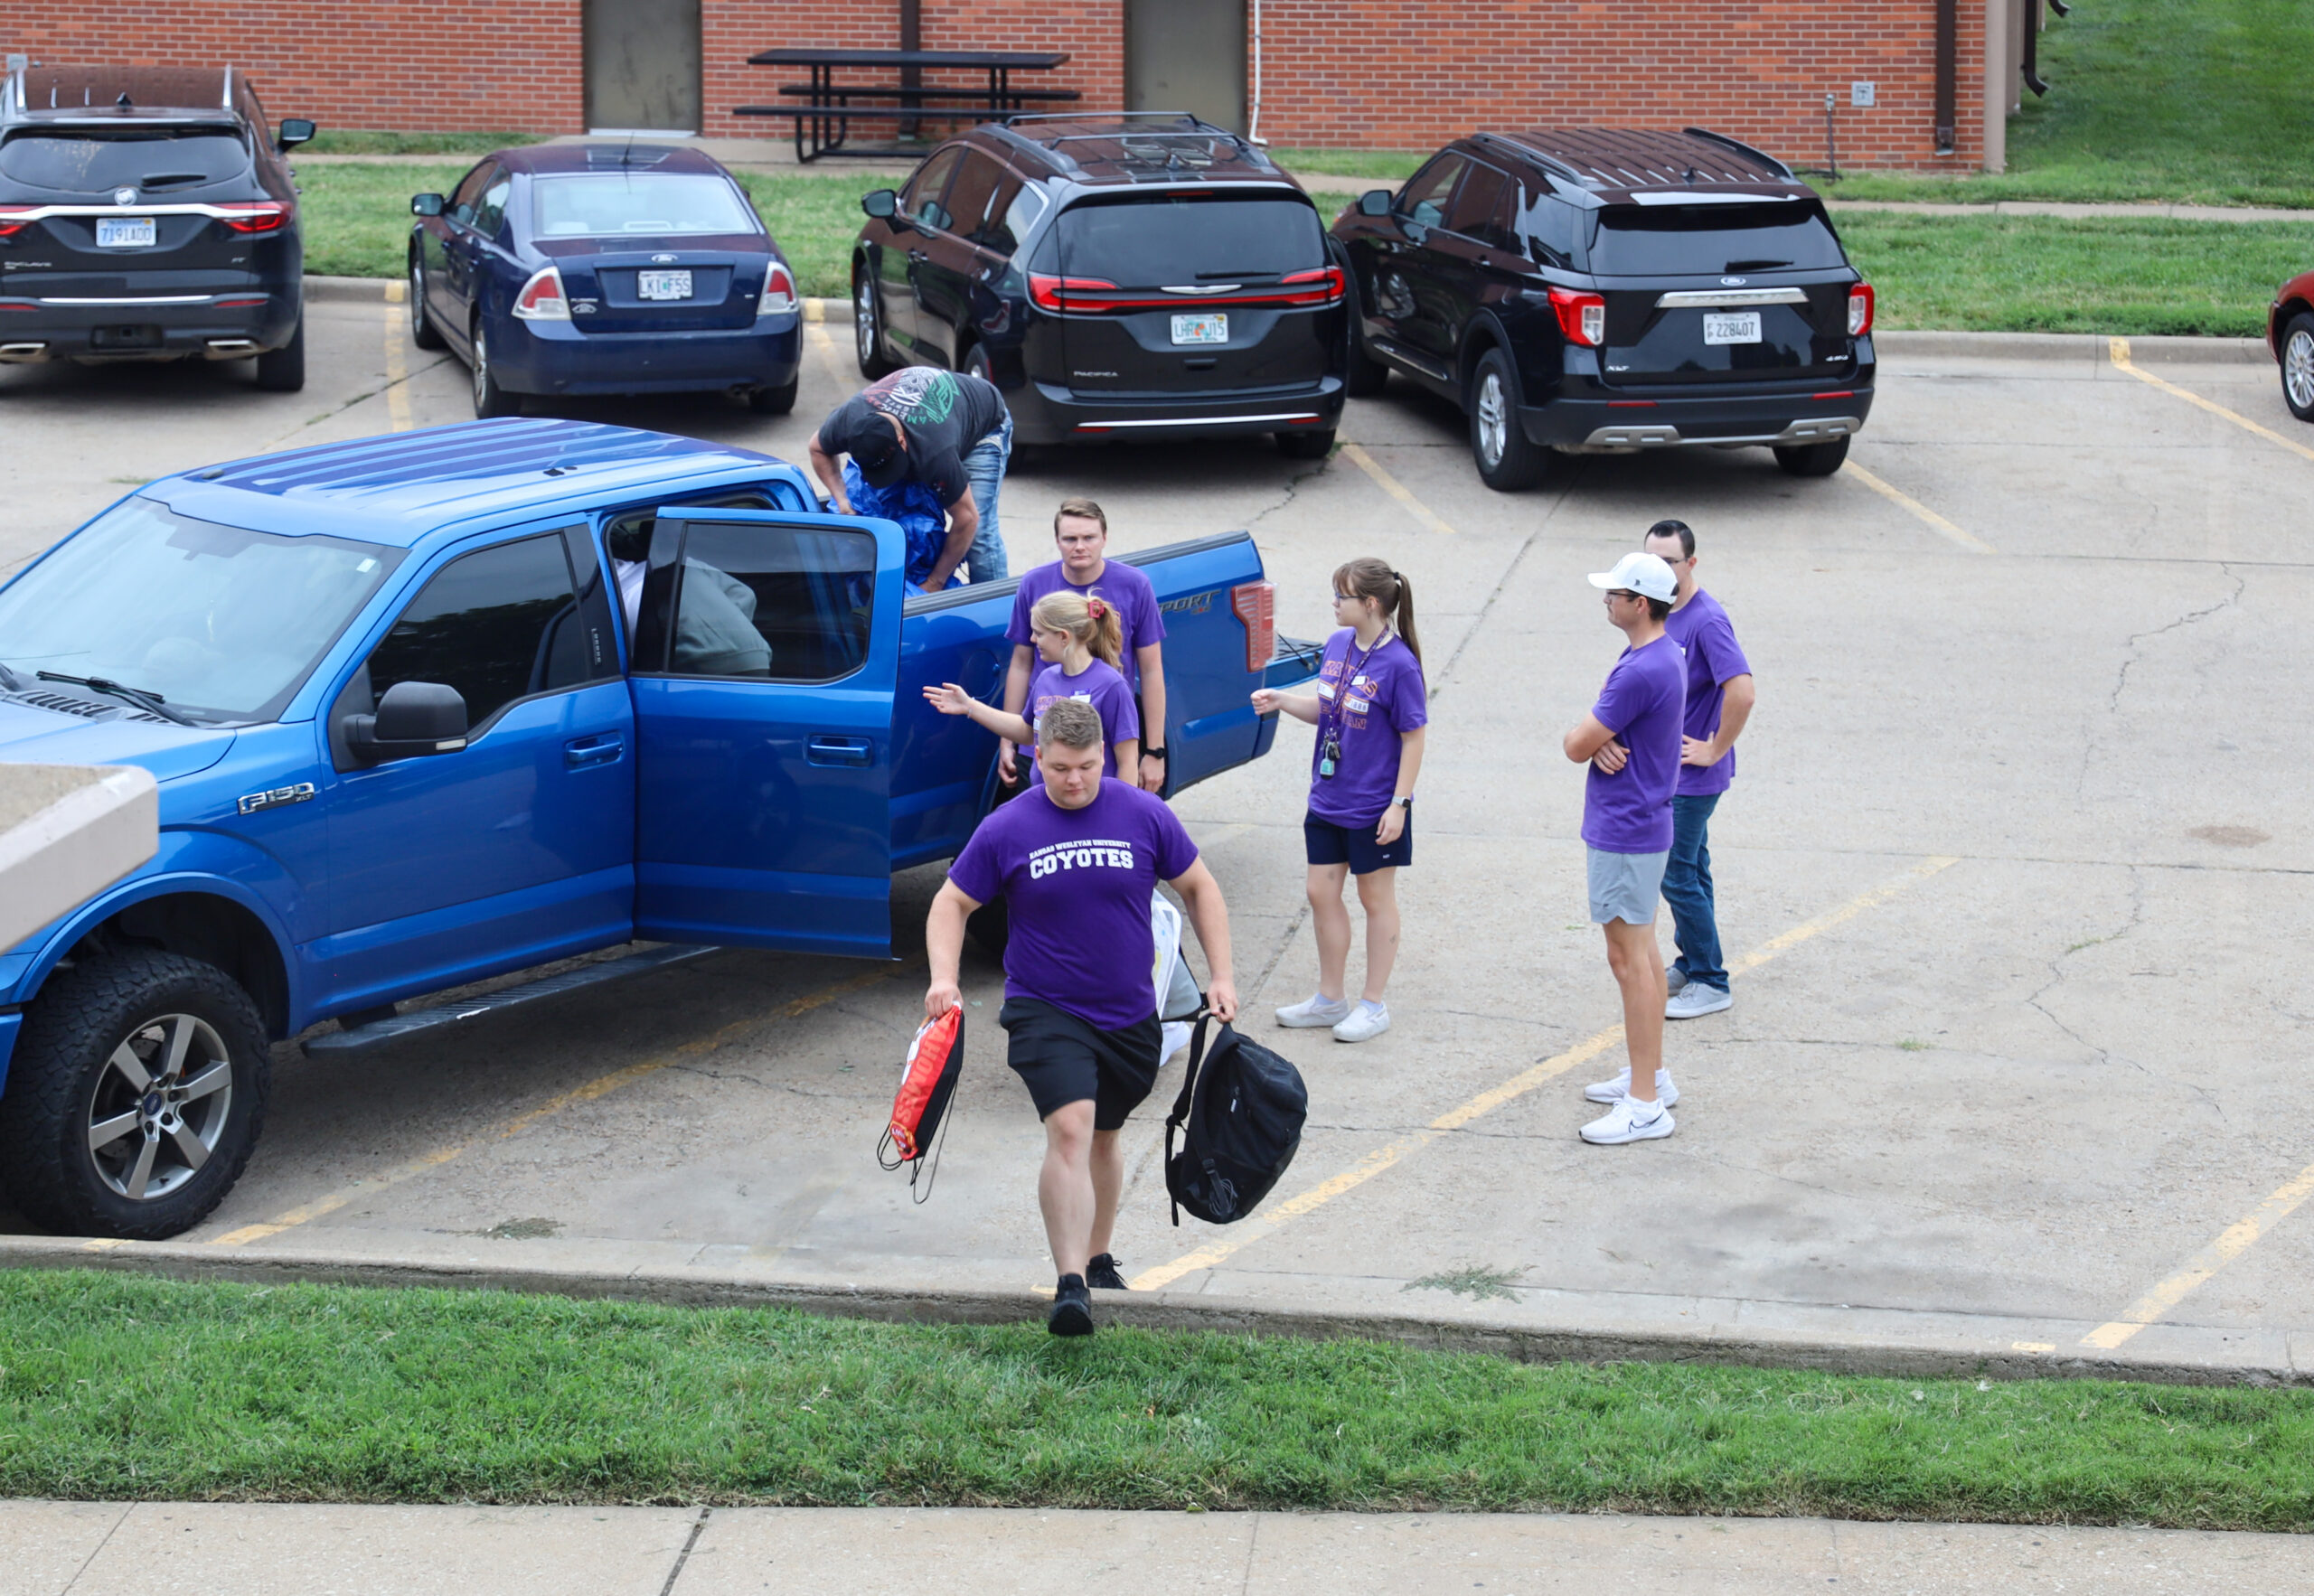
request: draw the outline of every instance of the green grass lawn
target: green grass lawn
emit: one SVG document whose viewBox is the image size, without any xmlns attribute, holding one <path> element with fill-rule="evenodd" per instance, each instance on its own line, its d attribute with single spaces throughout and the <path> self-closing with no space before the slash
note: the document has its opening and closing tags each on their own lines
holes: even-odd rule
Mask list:
<svg viewBox="0 0 2314 1596">
<path fill-rule="evenodd" d="M 2075 1383 L 1888 1380 L 1690 1366 L 1531 1366 L 1378 1345 L 1105 1330 L 1086 1343 L 1055 1342 L 1037 1325 L 987 1328 L 880 1325 L 763 1310 L 697 1310 L 499 1294 L 186 1284 L 112 1273 L 0 1273 L 0 1495 L 48 1497 L 983 1505 L 1176 1508 L 1563 1508 L 2150 1525 L 2303 1531 L 2314 1527 L 2314 1392 Z"/>
</svg>

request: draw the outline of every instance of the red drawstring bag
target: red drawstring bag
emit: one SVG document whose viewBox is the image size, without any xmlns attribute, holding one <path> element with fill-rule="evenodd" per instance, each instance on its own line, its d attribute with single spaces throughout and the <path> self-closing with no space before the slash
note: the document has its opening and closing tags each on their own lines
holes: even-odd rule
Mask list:
<svg viewBox="0 0 2314 1596">
<path fill-rule="evenodd" d="M 920 1028 L 910 1046 L 888 1126 L 878 1147 L 879 1166 L 890 1171 L 910 1164 L 910 1186 L 916 1202 L 927 1199 L 937 1169 L 937 1154 L 932 1144 L 941 1129 L 961 1071 L 964 1053 L 964 1010 L 960 1006 Z M 923 1177 L 927 1149 L 934 1152 L 931 1177 Z"/>
</svg>

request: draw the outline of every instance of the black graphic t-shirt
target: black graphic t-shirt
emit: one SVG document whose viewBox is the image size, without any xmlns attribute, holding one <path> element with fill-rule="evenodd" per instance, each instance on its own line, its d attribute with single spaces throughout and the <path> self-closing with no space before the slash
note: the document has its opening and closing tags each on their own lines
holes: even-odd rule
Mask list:
<svg viewBox="0 0 2314 1596">
<path fill-rule="evenodd" d="M 998 389 L 982 378 L 925 366 L 909 366 L 880 379 L 832 411 L 821 428 L 820 444 L 830 455 L 843 452 L 842 441 L 874 412 L 896 418 L 907 435 L 908 471 L 904 479 L 929 486 L 944 506 L 955 504 L 967 489 L 961 456 L 1002 427 L 1008 412 Z"/>
</svg>

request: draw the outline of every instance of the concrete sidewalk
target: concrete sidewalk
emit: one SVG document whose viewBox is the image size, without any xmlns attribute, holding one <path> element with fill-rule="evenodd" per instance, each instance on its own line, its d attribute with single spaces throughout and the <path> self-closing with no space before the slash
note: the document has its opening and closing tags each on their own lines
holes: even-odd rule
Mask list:
<svg viewBox="0 0 2314 1596">
<path fill-rule="evenodd" d="M 1790 1519 L 1542 1515 L 1337 1515 L 945 1509 L 119 1504 L 23 1501 L 0 1504 L 0 1596 L 168 1596 L 172 1593 L 427 1595 L 458 1588 L 503 1596 L 609 1592 L 630 1596 L 708 1596 L 775 1591 L 785 1596 L 841 1596 L 898 1585 L 921 1596 L 1007 1591 L 1015 1596 L 1071 1596 L 1093 1584 L 1105 1596 L 1181 1596 L 1182 1592 L 1333 1596 L 1611 1591 L 1636 1596 L 1706 1589 L 1721 1596 L 1833 1587 L 1852 1593 L 2098 1591 L 2102 1595 L 2305 1590 L 2314 1580 L 2314 1537 L 2282 1535 Z"/>
</svg>

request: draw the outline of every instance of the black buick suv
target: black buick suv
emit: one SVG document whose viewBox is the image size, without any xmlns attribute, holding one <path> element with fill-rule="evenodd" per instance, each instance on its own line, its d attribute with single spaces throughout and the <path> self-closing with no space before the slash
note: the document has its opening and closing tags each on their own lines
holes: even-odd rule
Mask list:
<svg viewBox="0 0 2314 1596">
<path fill-rule="evenodd" d="M 1463 405 L 1481 477 L 1506 492 L 1536 483 L 1559 455 L 1691 446 L 1769 446 L 1785 472 L 1810 477 L 1836 472 L 1870 409 L 1876 365 L 1871 338 L 1874 293 L 1848 258 L 1818 195 L 1776 159 L 1702 128 L 1675 132 L 1549 128 L 1459 138 L 1434 155 L 1400 190 L 1368 192 L 1332 227 L 1350 263 L 1354 304 L 1347 374 L 1352 394 L 1377 393 L 1393 371 Z"/>
<path fill-rule="evenodd" d="M 897 362 L 948 366 L 988 377 L 1003 393 L 1022 444 L 1269 432 L 1290 456 L 1321 458 L 1330 450 L 1345 399 L 1344 278 L 1310 197 L 1259 148 L 1217 127 L 1171 113 L 1070 113 L 986 123 L 936 148 L 900 189 L 869 192 L 851 267 L 856 347 L 862 373 L 876 377 Z"/>
<path fill-rule="evenodd" d="M 249 80 L 233 69 L 21 67 L 0 80 L 0 362 L 256 359 L 259 388 L 288 392 L 303 387 L 302 256 L 296 190 L 283 153 L 314 136 L 314 123 L 291 117 L 272 132 Z"/>
</svg>

